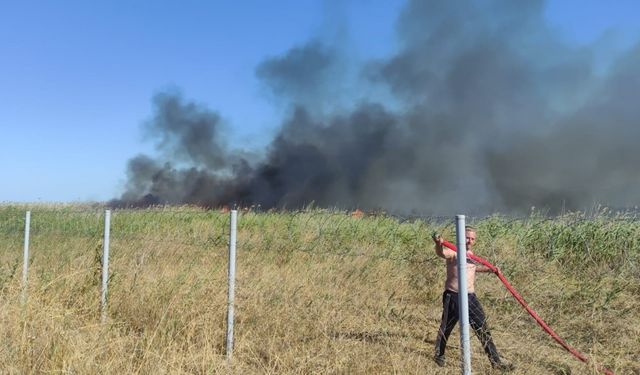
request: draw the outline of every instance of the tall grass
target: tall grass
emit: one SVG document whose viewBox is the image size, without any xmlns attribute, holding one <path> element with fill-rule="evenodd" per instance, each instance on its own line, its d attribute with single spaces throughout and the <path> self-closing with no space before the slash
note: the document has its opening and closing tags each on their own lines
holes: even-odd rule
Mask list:
<svg viewBox="0 0 640 375">
<path fill-rule="evenodd" d="M 254 374 L 370 373 L 432 374 L 459 373 L 456 332 L 450 341 L 447 367 L 443 371 L 432 362 L 432 348 L 440 316 L 444 266 L 434 254 L 430 235 L 435 229 L 453 240 L 453 224 L 427 219 L 408 220 L 381 215 L 358 218 L 341 211 L 314 209 L 298 212 L 242 212 L 239 216 L 235 346 L 233 363 L 225 362 L 225 340 L 228 214 L 188 206 L 112 212 L 109 302 L 109 320 L 100 324 L 100 255 L 102 250 L 103 210 L 99 207 L 59 205 L 37 206 L 3 205 L 0 209 L 0 366 L 4 373 L 73 373 L 208 374 L 223 373 Z M 639 222 L 631 215 L 603 213 L 596 215 L 573 213 L 552 219 L 536 216 L 516 220 L 498 216 L 474 220 L 480 239 L 475 252 L 500 266 L 512 283 L 548 323 L 570 343 L 590 357 L 620 373 L 639 373 L 640 321 Z M 516 374 L 593 373 L 593 369 L 569 356 L 539 329 L 492 275 L 480 275 L 476 289 L 488 315 L 499 350 L 518 367 Z M 25 209 L 32 209 L 31 263 L 26 304 L 20 304 L 23 226 Z M 473 367 L 478 374 L 491 371 L 478 343 L 473 341 Z"/>
</svg>

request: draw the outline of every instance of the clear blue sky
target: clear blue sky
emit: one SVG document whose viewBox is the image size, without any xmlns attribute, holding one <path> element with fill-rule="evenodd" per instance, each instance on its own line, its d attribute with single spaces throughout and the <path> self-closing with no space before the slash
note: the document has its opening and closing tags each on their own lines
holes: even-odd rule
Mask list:
<svg viewBox="0 0 640 375">
<path fill-rule="evenodd" d="M 124 181 L 127 160 L 140 153 L 153 153 L 151 145 L 142 138 L 140 124 L 151 116 L 151 99 L 154 93 L 167 88 L 178 88 L 186 98 L 203 104 L 221 114 L 237 142 L 250 146 L 259 145 L 278 124 L 280 118 L 277 107 L 265 96 L 255 75 L 255 67 L 266 58 L 280 55 L 312 38 L 329 40 L 346 36 L 356 56 L 365 59 L 384 56 L 395 49 L 394 22 L 404 2 L 400 0 L 321 1 L 317 0 L 275 1 L 123 1 L 5 1 L 0 10 L 0 175 L 0 202 L 35 202 L 105 200 L 118 196 Z M 548 2 L 545 14 L 558 33 L 574 43 L 592 43 L 602 39 L 615 40 L 622 46 L 636 41 L 640 33 L 640 1 L 553 0 Z"/>
</svg>

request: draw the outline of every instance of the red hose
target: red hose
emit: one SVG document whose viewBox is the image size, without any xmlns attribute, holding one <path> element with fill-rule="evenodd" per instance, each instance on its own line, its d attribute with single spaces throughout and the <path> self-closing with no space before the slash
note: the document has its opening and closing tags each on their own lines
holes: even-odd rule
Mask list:
<svg viewBox="0 0 640 375">
<path fill-rule="evenodd" d="M 521 295 L 510 284 L 499 269 L 486 260 L 473 254 L 467 254 L 468 258 L 489 268 L 498 277 L 513 296 L 536 321 L 542 328 L 546 332 L 559 344 L 578 359 L 585 363 L 590 363 L 587 357 L 569 345 L 543 321 L 533 309 L 531 309 Z M 600 365 L 596 365 L 596 368 L 600 371 L 608 375 L 615 375 L 612 371 Z M 454 251 L 457 251 L 457 247 L 452 243 L 443 240 L 442 244 L 446 247 Z"/>
</svg>

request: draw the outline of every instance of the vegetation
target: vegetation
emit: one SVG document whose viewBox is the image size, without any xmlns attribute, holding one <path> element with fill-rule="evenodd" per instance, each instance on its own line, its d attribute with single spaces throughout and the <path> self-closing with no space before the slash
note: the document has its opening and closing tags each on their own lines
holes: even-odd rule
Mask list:
<svg viewBox="0 0 640 375">
<path fill-rule="evenodd" d="M 432 362 L 433 344 L 441 313 L 441 297 L 444 274 L 443 262 L 435 256 L 430 236 L 435 230 L 454 240 L 453 224 L 433 219 L 407 219 L 371 214 L 361 217 L 338 211 L 314 209 L 298 212 L 240 212 L 238 226 L 235 350 L 230 366 L 225 359 L 227 275 L 228 213 L 189 207 L 112 211 L 108 322 L 100 323 L 100 277 L 104 210 L 100 206 L 50 205 L 4 205 L 0 206 L 0 366 L 4 373 L 145 374 L 281 374 L 341 373 L 459 374 L 457 331 L 450 340 L 447 366 L 444 371 Z M 632 215 L 601 211 L 596 214 L 573 213 L 550 219 L 535 214 L 521 220 L 497 216 L 473 220 L 479 235 L 476 253 L 499 266 L 532 307 L 571 345 L 618 374 L 640 373 L 640 222 Z M 476 290 L 484 305 L 499 351 L 517 366 L 516 374 L 586 374 L 598 372 L 567 354 L 540 329 L 492 274 L 479 275 Z M 31 261 L 25 303 L 21 303 L 21 283 L 24 213 L 31 209 Z M 475 338 L 472 342 L 474 373 L 491 373 L 488 362 Z"/>
</svg>

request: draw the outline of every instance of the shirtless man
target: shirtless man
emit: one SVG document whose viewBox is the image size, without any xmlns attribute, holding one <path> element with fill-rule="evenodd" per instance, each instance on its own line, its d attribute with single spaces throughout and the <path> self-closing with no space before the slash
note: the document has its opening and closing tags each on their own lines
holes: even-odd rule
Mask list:
<svg viewBox="0 0 640 375">
<path fill-rule="evenodd" d="M 458 313 L 458 276 L 456 252 L 443 247 L 443 239 L 439 236 L 434 236 L 436 254 L 446 260 L 447 274 L 443 296 L 443 309 L 442 318 L 435 345 L 435 363 L 441 367 L 445 365 L 445 351 L 448 338 L 459 318 Z M 491 336 L 482 307 L 475 294 L 474 284 L 476 272 L 492 272 L 488 267 L 468 261 L 466 273 L 468 296 L 469 318 L 470 324 L 480 341 L 490 361 L 493 368 L 508 372 L 515 368 L 513 364 L 505 362 L 501 359 Z M 465 233 L 467 254 L 473 254 L 472 249 L 476 239 L 476 230 L 471 227 L 465 227 Z"/>
</svg>

